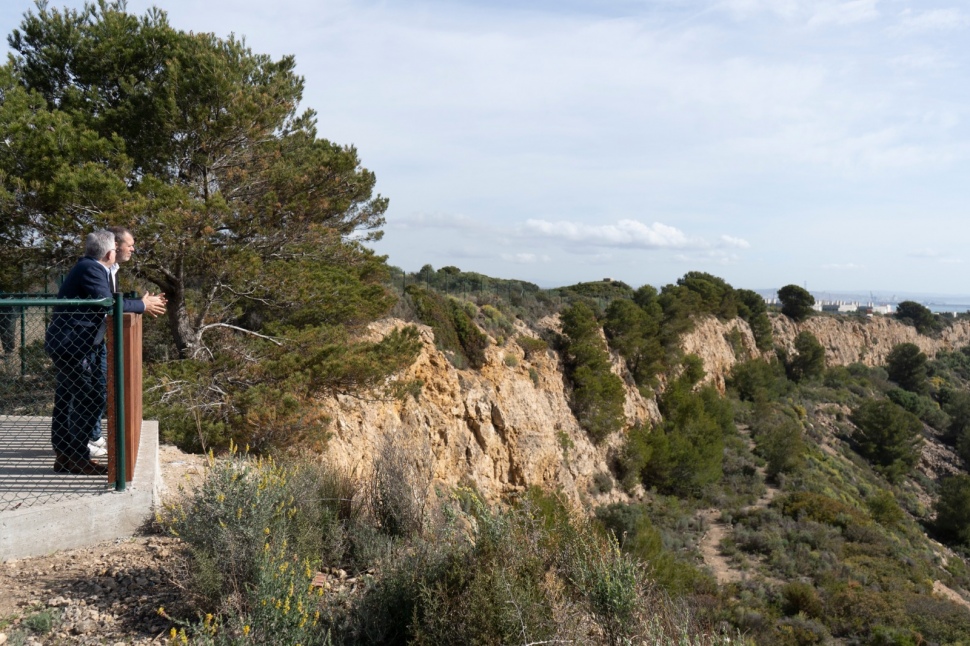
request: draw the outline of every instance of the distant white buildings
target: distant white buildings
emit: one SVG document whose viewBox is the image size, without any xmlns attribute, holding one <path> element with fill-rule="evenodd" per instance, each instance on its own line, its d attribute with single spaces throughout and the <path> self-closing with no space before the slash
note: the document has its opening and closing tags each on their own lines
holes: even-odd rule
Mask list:
<svg viewBox="0 0 970 646">
<path fill-rule="evenodd" d="M 886 303 L 876 304 L 871 302 L 864 304 L 857 301 L 829 300 L 817 299 L 813 307 L 814 311 L 837 314 L 852 314 L 857 313 L 871 316 L 875 314 L 886 315 L 891 315 L 895 313 L 895 305 Z M 772 305 L 779 306 L 780 302 L 775 298 L 767 298 L 766 296 L 765 301 L 768 306 Z"/>
</svg>

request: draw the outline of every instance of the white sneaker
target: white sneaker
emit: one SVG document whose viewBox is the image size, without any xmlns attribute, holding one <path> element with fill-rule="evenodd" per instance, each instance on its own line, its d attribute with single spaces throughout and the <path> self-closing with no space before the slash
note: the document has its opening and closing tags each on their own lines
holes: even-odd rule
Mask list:
<svg viewBox="0 0 970 646">
<path fill-rule="evenodd" d="M 106 446 L 99 446 L 94 443 L 89 443 L 88 447 L 91 459 L 105 457 L 107 454 L 107 450 Z"/>
<path fill-rule="evenodd" d="M 96 440 L 89 442 L 89 445 L 104 448 L 107 446 L 105 437 L 103 435 Z"/>
</svg>

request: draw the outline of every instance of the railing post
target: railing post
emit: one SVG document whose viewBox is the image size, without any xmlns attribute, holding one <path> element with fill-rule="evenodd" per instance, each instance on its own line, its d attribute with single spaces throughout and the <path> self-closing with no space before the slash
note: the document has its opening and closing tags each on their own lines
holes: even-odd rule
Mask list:
<svg viewBox="0 0 970 646">
<path fill-rule="evenodd" d="M 123 331 L 124 327 L 123 294 L 117 291 L 114 295 L 113 318 L 113 337 L 114 343 L 113 364 L 111 368 L 114 372 L 115 440 L 116 481 L 115 486 L 116 491 L 125 491 L 126 487 L 125 405 L 124 400 L 125 381 L 124 364 L 124 340 Z"/>
<path fill-rule="evenodd" d="M 25 377 L 27 370 L 27 358 L 26 349 L 27 345 L 26 336 L 26 309 L 24 306 L 20 306 L 20 349 L 19 347 L 21 378 Z"/>
</svg>

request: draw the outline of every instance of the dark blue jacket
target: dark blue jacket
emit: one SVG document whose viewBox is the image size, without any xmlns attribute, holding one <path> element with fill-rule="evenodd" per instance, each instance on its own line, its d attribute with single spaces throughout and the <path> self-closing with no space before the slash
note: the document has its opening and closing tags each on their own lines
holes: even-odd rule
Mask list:
<svg viewBox="0 0 970 646">
<path fill-rule="evenodd" d="M 103 341 L 106 328 L 106 317 L 109 310 L 99 306 L 54 306 L 51 323 L 48 327 L 45 337 L 45 348 L 48 354 L 86 354 Z M 91 257 L 82 257 L 77 262 L 65 279 L 57 295 L 61 299 L 100 299 L 113 297 L 108 271 L 101 263 Z M 144 303 L 140 301 L 125 299 L 125 311 L 144 312 Z"/>
</svg>

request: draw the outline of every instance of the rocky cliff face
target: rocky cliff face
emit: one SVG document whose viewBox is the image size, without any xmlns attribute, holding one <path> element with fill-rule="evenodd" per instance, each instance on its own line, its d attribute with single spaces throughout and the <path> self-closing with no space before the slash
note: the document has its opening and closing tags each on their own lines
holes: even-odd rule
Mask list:
<svg viewBox="0 0 970 646">
<path fill-rule="evenodd" d="M 826 350 L 827 365 L 846 365 L 856 362 L 861 362 L 869 366 L 884 365 L 888 354 L 895 345 L 908 342 L 915 344 L 931 358 L 940 350 L 954 350 L 970 343 L 970 322 L 963 320 L 957 321 L 945 330 L 938 340 L 917 334 L 915 328 L 904 325 L 889 317 L 877 316 L 871 318 L 855 317 L 817 316 L 798 324 L 782 316 L 772 318 L 775 341 L 791 350 L 795 336 L 805 329 L 813 333 Z"/>
<path fill-rule="evenodd" d="M 366 472 L 385 442 L 404 448 L 418 470 L 437 485 L 471 484 L 492 500 L 534 485 L 561 490 L 575 502 L 591 494 L 594 475 L 608 472 L 607 459 L 612 447 L 622 440 L 618 436 L 600 446 L 594 446 L 571 413 L 559 355 L 552 351 L 539 352 L 528 358 L 518 344 L 511 340 L 503 346 L 489 345 L 486 364 L 480 371 L 456 369 L 435 346 L 431 328 L 421 327 L 423 348 L 417 361 L 399 379 L 419 379 L 424 383 L 420 396 L 402 401 L 379 401 L 343 396 L 323 402 L 324 411 L 331 419 L 328 458 L 349 469 Z M 657 418 L 656 405 L 629 387 L 625 414 L 631 424 Z M 401 321 L 384 321 L 371 327 L 376 334 L 385 334 Z M 615 492 L 596 495 L 604 502 L 622 494 Z M 518 333 L 531 334 L 520 322 Z"/>
<path fill-rule="evenodd" d="M 624 497 L 616 488 L 606 494 L 595 490 L 594 476 L 609 472 L 608 461 L 622 443 L 621 433 L 596 447 L 571 415 L 560 359 L 553 350 L 526 355 L 515 341 L 486 349 L 487 364 L 480 370 L 457 370 L 435 346 L 431 328 L 421 327 L 423 348 L 417 361 L 399 379 L 419 379 L 424 383 L 420 396 L 400 401 L 341 396 L 321 402 L 324 411 L 331 419 L 327 458 L 348 469 L 365 473 L 386 443 L 401 448 L 430 485 L 472 484 L 492 501 L 533 485 L 560 490 L 575 503 L 590 498 L 601 504 Z M 954 349 L 970 343 L 970 323 L 959 322 L 936 341 L 916 334 L 914 329 L 880 316 L 871 319 L 816 317 L 798 325 L 783 317 L 774 317 L 773 324 L 776 343 L 790 349 L 797 333 L 809 329 L 826 348 L 828 365 L 846 365 L 859 360 L 869 365 L 883 364 L 890 349 L 898 343 L 913 342 L 932 357 L 939 349 Z M 758 355 L 751 329 L 740 319 L 726 323 L 709 318 L 697 322 L 695 329 L 682 340 L 683 351 L 702 357 L 708 379 L 723 392 L 726 377 L 735 363 Z M 614 357 L 614 369 L 627 383 L 627 424 L 650 423 L 659 419 L 655 400 L 642 398 L 624 371 L 622 361 Z M 371 332 L 379 337 L 404 322 L 391 320 L 372 325 Z M 542 325 L 554 328 L 559 322 L 547 319 Z M 520 322 L 517 333 L 532 335 Z"/>
<path fill-rule="evenodd" d="M 827 366 L 846 365 L 857 362 L 870 366 L 885 365 L 887 356 L 894 346 L 907 342 L 915 344 L 931 358 L 940 350 L 954 350 L 970 344 L 970 321 L 958 321 L 944 331 L 939 340 L 919 335 L 914 328 L 887 317 L 863 317 L 817 316 L 797 324 L 786 317 L 778 315 L 771 318 L 775 345 L 783 347 L 790 353 L 794 352 L 794 339 L 801 331 L 808 331 L 815 335 L 825 349 Z M 685 353 L 697 354 L 703 361 L 707 375 L 705 380 L 714 384 L 723 394 L 726 379 L 735 363 L 759 356 L 751 330 L 744 321 L 737 319 L 725 323 L 711 317 L 697 322 L 694 330 L 682 339 L 681 346 Z M 774 355 L 773 349 L 763 355 L 767 359 Z"/>
</svg>

